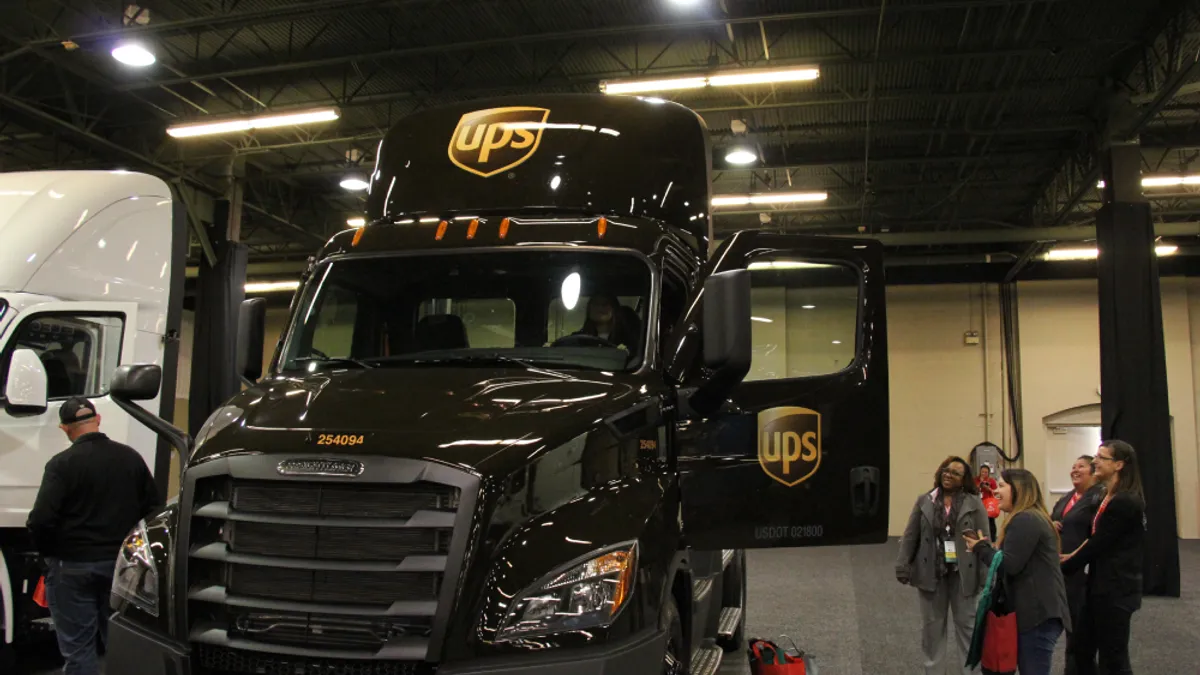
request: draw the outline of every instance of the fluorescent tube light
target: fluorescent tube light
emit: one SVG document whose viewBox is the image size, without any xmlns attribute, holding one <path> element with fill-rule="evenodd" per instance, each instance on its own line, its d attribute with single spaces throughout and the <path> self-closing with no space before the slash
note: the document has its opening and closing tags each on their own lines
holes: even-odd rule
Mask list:
<svg viewBox="0 0 1200 675">
<path fill-rule="evenodd" d="M 717 87 L 768 84 L 811 81 L 820 77 L 819 68 L 809 66 L 768 69 L 754 69 L 732 70 L 708 74 L 665 79 L 614 81 L 601 81 L 600 90 L 606 94 L 635 94 L 640 93 L 697 89 L 709 86 Z"/>
<path fill-rule="evenodd" d="M 701 76 L 667 79 L 614 82 L 601 82 L 600 88 L 603 93 L 610 95 L 697 89 L 707 86 L 707 78 Z"/>
<path fill-rule="evenodd" d="M 1200 175 L 1189 175 L 1187 176 L 1150 176 L 1141 178 L 1141 185 L 1144 187 L 1166 187 L 1188 185 L 1200 185 Z M 1103 189 L 1107 186 L 1105 180 L 1099 180 L 1095 186 L 1099 189 Z"/>
<path fill-rule="evenodd" d="M 1082 260 L 1094 259 L 1098 258 L 1098 248 L 1094 247 L 1084 247 L 1082 248 L 1063 248 L 1053 249 L 1045 253 L 1044 258 L 1049 261 Z M 1166 256 L 1175 254 L 1178 250 L 1178 246 L 1170 244 L 1160 244 L 1155 247 L 1156 256 Z"/>
<path fill-rule="evenodd" d="M 782 192 L 778 193 L 767 193 L 748 195 L 725 195 L 714 197 L 711 202 L 714 207 L 727 206 L 737 206 L 757 204 L 775 204 L 817 202 L 825 201 L 828 197 L 827 193 L 821 192 L 797 192 L 793 193 Z"/>
<path fill-rule="evenodd" d="M 297 279 L 290 281 L 254 282 L 247 282 L 244 288 L 246 293 L 266 293 L 271 292 L 294 291 L 299 287 L 300 283 Z"/>
<path fill-rule="evenodd" d="M 112 49 L 111 54 L 115 60 L 127 66 L 140 68 L 149 66 L 155 63 L 156 59 L 155 55 L 144 46 L 137 43 L 123 43 Z"/>
<path fill-rule="evenodd" d="M 354 217 L 347 219 L 347 225 L 354 228 L 359 228 L 363 227 L 366 223 L 365 217 Z"/>
<path fill-rule="evenodd" d="M 290 113 L 263 115 L 238 119 L 174 126 L 167 129 L 169 135 L 176 138 L 182 138 L 245 131 L 252 129 L 260 129 L 332 121 L 339 118 L 339 112 L 332 108 L 327 108 Z"/>
<path fill-rule="evenodd" d="M 811 81 L 819 78 L 819 69 L 812 67 L 803 68 L 751 70 L 745 71 L 732 71 L 709 76 L 708 83 L 712 86 L 736 86 L 790 82 Z"/>
</svg>

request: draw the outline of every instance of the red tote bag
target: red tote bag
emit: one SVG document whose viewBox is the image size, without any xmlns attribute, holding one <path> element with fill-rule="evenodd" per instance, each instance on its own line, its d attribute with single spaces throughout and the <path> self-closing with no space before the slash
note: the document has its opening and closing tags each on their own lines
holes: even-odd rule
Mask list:
<svg viewBox="0 0 1200 675">
<path fill-rule="evenodd" d="M 989 610 L 984 627 L 984 637 L 980 664 L 984 675 L 1011 675 L 1017 671 L 1017 619 L 1015 611 L 999 615 Z"/>
<path fill-rule="evenodd" d="M 802 656 L 793 656 L 772 642 L 765 640 L 752 639 L 748 645 L 751 675 L 806 675 L 806 665 L 803 660 Z"/>
</svg>

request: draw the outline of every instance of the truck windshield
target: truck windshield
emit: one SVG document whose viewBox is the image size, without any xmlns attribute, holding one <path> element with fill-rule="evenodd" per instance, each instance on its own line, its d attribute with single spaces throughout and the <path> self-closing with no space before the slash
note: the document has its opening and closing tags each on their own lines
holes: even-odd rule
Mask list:
<svg viewBox="0 0 1200 675">
<path fill-rule="evenodd" d="M 651 271 L 644 259 L 620 252 L 517 250 L 509 252 L 465 253 L 340 259 L 319 267 L 307 283 L 288 332 L 279 370 L 283 372 L 347 368 L 401 367 L 413 364 L 482 365 L 503 364 L 612 370 L 636 370 L 645 355 Z"/>
</svg>

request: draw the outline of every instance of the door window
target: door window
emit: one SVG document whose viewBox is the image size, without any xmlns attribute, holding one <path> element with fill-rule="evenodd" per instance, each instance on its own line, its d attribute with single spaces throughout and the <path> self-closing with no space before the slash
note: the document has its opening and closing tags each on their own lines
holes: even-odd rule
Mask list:
<svg viewBox="0 0 1200 675">
<path fill-rule="evenodd" d="M 54 314 L 32 316 L 18 327 L 12 348 L 8 349 L 4 364 L 5 375 L 13 349 L 32 349 L 39 357 L 47 374 L 47 394 L 49 399 L 60 399 L 75 396 L 99 397 L 107 394 L 115 369 L 119 365 L 124 326 L 124 318 L 117 316 Z"/>
<path fill-rule="evenodd" d="M 860 284 L 859 274 L 850 266 L 795 259 L 756 258 L 749 265 L 751 280 L 753 359 L 747 381 L 802 378 L 832 374 L 851 366 L 856 354 Z"/>
<path fill-rule="evenodd" d="M 351 356 L 355 324 L 358 308 L 358 299 L 353 292 L 338 286 L 332 286 L 322 301 L 321 310 L 317 315 L 317 320 L 313 328 L 311 346 L 314 353 L 336 358 Z"/>
</svg>

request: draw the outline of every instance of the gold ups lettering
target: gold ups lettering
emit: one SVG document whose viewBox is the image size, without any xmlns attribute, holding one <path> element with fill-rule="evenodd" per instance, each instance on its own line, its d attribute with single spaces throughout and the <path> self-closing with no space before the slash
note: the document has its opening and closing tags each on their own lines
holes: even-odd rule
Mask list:
<svg viewBox="0 0 1200 675">
<path fill-rule="evenodd" d="M 467 113 L 460 118 L 448 147 L 448 156 L 453 164 L 469 172 L 486 178 L 501 173 L 517 166 L 531 157 L 539 146 L 546 120 L 551 112 L 547 109 L 530 107 L 506 107 L 480 110 Z"/>
<path fill-rule="evenodd" d="M 782 407 L 761 411 L 758 416 L 758 460 L 765 473 L 778 482 L 790 487 L 805 481 L 818 470 L 821 459 L 821 441 L 820 414 L 814 410 L 798 407 Z"/>
</svg>

